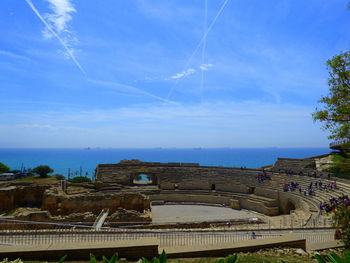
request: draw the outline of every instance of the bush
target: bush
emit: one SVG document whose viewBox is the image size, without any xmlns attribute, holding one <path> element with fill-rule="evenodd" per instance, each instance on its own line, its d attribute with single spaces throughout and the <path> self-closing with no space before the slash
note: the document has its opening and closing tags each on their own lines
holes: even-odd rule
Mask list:
<svg viewBox="0 0 350 263">
<path fill-rule="evenodd" d="M 4 164 L 0 162 L 0 173 L 6 173 L 10 172 L 10 168 Z"/>
<path fill-rule="evenodd" d="M 341 153 L 339 153 L 335 154 L 332 159 L 333 163 L 332 165 L 329 169 L 329 171 L 335 175 L 335 176 L 343 178 L 350 179 L 350 153 L 348 148 Z"/>
<path fill-rule="evenodd" d="M 91 179 L 85 176 L 79 176 L 72 178 L 68 180 L 69 182 L 74 183 L 80 183 L 87 182 L 91 182 Z"/>
<path fill-rule="evenodd" d="M 48 174 L 53 172 L 53 168 L 52 170 L 49 166 L 45 165 L 41 165 L 31 170 L 32 173 L 36 173 L 37 174 L 41 177 L 43 178 L 47 177 Z"/>
<path fill-rule="evenodd" d="M 337 254 L 334 252 L 331 253 L 325 257 L 322 257 L 319 253 L 315 254 L 315 257 L 319 263 L 333 262 L 334 263 L 345 263 L 350 262 L 350 252 L 348 251 L 347 250 L 344 254 L 344 257 L 342 258 Z"/>
<path fill-rule="evenodd" d="M 350 248 L 350 207 L 348 207 L 344 205 L 339 205 L 333 215 L 333 226 L 340 230 L 341 234 L 341 239 L 344 243 L 347 248 Z"/>
</svg>

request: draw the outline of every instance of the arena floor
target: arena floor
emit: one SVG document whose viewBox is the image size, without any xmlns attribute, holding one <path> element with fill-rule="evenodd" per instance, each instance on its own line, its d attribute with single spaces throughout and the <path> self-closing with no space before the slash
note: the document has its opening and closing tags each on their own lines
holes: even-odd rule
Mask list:
<svg viewBox="0 0 350 263">
<path fill-rule="evenodd" d="M 228 208 L 211 206 L 197 205 L 159 205 L 155 206 L 152 206 L 152 223 L 172 223 L 187 222 L 210 221 L 222 221 L 236 219 L 244 219 L 254 217 L 262 217 L 264 216 L 255 212 L 244 210 L 236 210 Z"/>
</svg>

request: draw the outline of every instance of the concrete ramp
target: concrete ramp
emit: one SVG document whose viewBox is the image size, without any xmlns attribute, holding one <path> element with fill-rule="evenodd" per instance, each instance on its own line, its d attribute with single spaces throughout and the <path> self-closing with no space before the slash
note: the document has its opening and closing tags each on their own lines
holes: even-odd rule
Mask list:
<svg viewBox="0 0 350 263">
<path fill-rule="evenodd" d="M 164 248 L 169 258 L 176 258 L 209 257 L 217 257 L 226 256 L 230 254 L 242 252 L 249 252 L 256 251 L 262 249 L 280 247 L 288 247 L 301 248 L 306 251 L 306 240 L 292 233 L 288 233 L 279 237 L 255 239 L 228 244 L 228 243 L 217 244 L 213 245 L 191 246 L 172 247 Z"/>
<path fill-rule="evenodd" d="M 93 228 L 96 230 L 100 230 L 102 227 L 109 213 L 109 209 L 103 209 L 100 213 L 98 217 L 96 219 L 93 225 Z"/>
<path fill-rule="evenodd" d="M 7 258 L 10 260 L 14 260 L 20 257 L 22 260 L 49 261 L 57 261 L 66 254 L 68 261 L 76 260 L 81 261 L 89 261 L 89 253 L 93 253 L 99 260 L 102 256 L 111 257 L 114 253 L 118 253 L 119 257 L 133 260 L 137 260 L 142 257 L 150 259 L 158 255 L 158 240 L 153 238 L 143 238 L 136 240 L 130 240 L 96 243 L 81 243 L 77 242 L 73 243 L 39 245 L 31 246 L 0 246 L 0 258 Z"/>
</svg>

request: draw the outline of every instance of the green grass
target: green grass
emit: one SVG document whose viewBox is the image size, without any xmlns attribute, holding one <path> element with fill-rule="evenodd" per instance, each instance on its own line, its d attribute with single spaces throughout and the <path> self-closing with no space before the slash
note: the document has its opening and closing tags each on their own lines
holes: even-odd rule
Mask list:
<svg viewBox="0 0 350 263">
<path fill-rule="evenodd" d="M 29 176 L 17 179 L 8 182 L 38 182 L 49 183 L 53 183 L 57 182 L 56 176 L 52 175 L 45 178 L 41 178 L 40 176 L 36 176 L 32 175 L 33 176 Z"/>
</svg>

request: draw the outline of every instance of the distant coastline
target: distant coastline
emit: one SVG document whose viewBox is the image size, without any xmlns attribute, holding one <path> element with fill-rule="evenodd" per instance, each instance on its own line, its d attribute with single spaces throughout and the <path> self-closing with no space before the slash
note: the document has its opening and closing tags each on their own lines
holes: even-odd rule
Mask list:
<svg viewBox="0 0 350 263">
<path fill-rule="evenodd" d="M 27 168 L 32 168 L 38 165 L 45 164 L 53 168 L 55 172 L 66 176 L 69 168 L 72 173 L 79 172 L 81 167 L 83 174 L 93 175 L 97 164 L 106 163 L 115 163 L 125 159 L 138 159 L 143 161 L 166 162 L 183 162 L 198 163 L 201 165 L 218 166 L 239 167 L 243 166 L 252 168 L 256 168 L 274 163 L 278 157 L 291 158 L 304 158 L 324 154 L 331 152 L 330 148 L 310 148 L 280 148 L 276 147 L 262 148 L 205 148 L 201 147 L 189 148 L 153 148 L 139 149 L 135 148 L 129 149 L 122 148 L 118 149 L 114 148 L 99 148 L 87 147 L 78 149 L 76 148 L 57 148 L 45 149 L 39 148 L 35 149 L 31 148 L 0 148 L 0 162 L 6 163 L 12 169 L 18 169 L 23 165 Z"/>
</svg>

